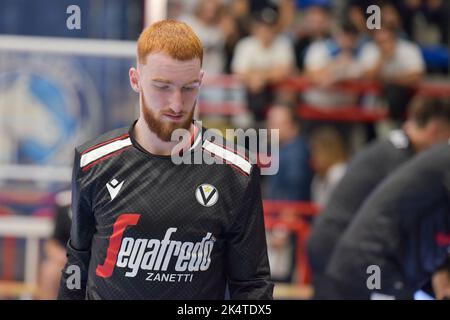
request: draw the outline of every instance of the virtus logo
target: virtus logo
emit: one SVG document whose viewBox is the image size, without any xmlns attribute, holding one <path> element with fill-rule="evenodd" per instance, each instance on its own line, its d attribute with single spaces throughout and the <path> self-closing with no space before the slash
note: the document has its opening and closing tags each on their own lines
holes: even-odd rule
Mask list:
<svg viewBox="0 0 450 320">
<path fill-rule="evenodd" d="M 213 186 L 209 184 L 201 184 L 197 189 L 195 195 L 198 202 L 202 205 L 206 207 L 210 207 L 214 205 L 217 202 L 218 198 L 218 193 L 217 189 Z"/>
</svg>

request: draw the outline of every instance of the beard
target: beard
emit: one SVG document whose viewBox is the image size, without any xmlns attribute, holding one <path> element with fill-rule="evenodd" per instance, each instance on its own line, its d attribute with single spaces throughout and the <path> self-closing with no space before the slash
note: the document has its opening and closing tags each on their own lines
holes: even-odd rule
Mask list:
<svg viewBox="0 0 450 320">
<path fill-rule="evenodd" d="M 186 119 L 180 122 L 172 122 L 169 120 L 161 120 L 162 115 L 166 110 L 159 112 L 160 116 L 158 118 L 158 113 L 155 113 L 151 108 L 146 102 L 142 93 L 141 95 L 141 103 L 143 116 L 146 123 L 150 131 L 156 134 L 159 139 L 166 142 L 170 142 L 173 131 L 177 129 L 184 129 L 189 130 L 190 126 L 193 121 L 193 117 L 195 108 L 195 101 L 193 107 Z"/>
</svg>

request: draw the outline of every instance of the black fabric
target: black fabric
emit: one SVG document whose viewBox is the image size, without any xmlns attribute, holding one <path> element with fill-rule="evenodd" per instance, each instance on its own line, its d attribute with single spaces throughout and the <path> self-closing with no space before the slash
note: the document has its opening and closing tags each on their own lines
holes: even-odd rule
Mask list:
<svg viewBox="0 0 450 320">
<path fill-rule="evenodd" d="M 413 97 L 416 90 L 415 88 L 405 86 L 390 84 L 386 84 L 383 89 L 386 99 L 388 103 L 389 111 L 389 115 L 392 120 L 402 122 L 404 119 L 405 121 L 407 109 Z"/>
<path fill-rule="evenodd" d="M 249 175 L 228 164 L 174 164 L 169 156 L 159 156 L 148 153 L 134 140 L 132 126 L 131 130 L 123 129 L 108 133 L 95 140 L 77 148 L 73 183 L 72 224 L 70 244 L 72 248 L 68 253 L 68 263 L 64 269 L 59 294 L 59 299 L 224 299 L 227 283 L 231 299 L 271 299 L 273 291 L 267 253 L 258 167 L 253 166 Z M 79 167 L 81 153 L 92 146 L 127 133 L 131 136 L 132 145 L 121 152 L 84 170 Z M 209 184 L 215 187 L 219 199 L 213 206 L 205 207 L 196 198 L 196 192 L 201 184 Z M 80 289 L 69 289 L 66 285 L 69 275 L 65 272 L 71 264 L 79 264 L 87 281 Z M 117 196 L 112 200 L 106 185 L 114 179 L 123 184 Z M 200 142 L 188 156 L 207 155 Z M 112 267 L 106 268 L 109 263 Z"/>
<path fill-rule="evenodd" d="M 343 287 L 350 285 L 361 290 L 368 291 L 366 283 L 368 276 L 367 267 L 373 265 L 379 266 L 381 273 L 381 293 L 401 298 L 409 297 L 429 280 L 433 272 L 439 269 L 447 261 L 450 244 L 447 239 L 450 234 L 450 205 L 449 201 L 450 189 L 450 145 L 446 143 L 434 147 L 406 163 L 379 185 L 363 205 L 339 241 L 328 264 L 326 275 L 339 281 Z"/>
<path fill-rule="evenodd" d="M 393 131 L 388 140 L 378 141 L 373 143 L 362 150 L 350 161 L 345 174 L 332 193 L 326 206 L 315 219 L 313 225 L 307 246 L 309 259 L 312 270 L 313 285 L 316 293 L 320 297 L 322 288 L 327 292 L 327 281 L 324 271 L 337 242 L 351 222 L 363 202 L 384 178 L 399 166 L 412 157 L 413 153 L 407 137 L 402 131 Z"/>
<path fill-rule="evenodd" d="M 65 247 L 70 237 L 71 222 L 70 213 L 70 206 L 67 206 L 57 206 L 56 210 L 55 223 L 52 238 L 58 242 L 61 245 Z"/>
</svg>

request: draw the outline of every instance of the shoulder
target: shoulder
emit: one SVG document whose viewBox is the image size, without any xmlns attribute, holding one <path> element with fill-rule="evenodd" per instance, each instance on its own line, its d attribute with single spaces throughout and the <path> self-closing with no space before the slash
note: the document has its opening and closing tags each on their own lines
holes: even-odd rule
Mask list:
<svg viewBox="0 0 450 320">
<path fill-rule="evenodd" d="M 420 167 L 424 167 L 427 175 L 431 170 L 437 170 L 441 172 L 450 172 L 450 166 L 448 165 L 450 162 L 450 143 L 446 142 L 444 143 L 440 143 L 433 146 L 422 152 L 416 156 L 414 158 L 410 163 L 411 171 L 419 170 Z"/>
<path fill-rule="evenodd" d="M 402 153 L 405 151 L 409 152 L 410 146 L 410 142 L 409 138 L 403 130 L 392 130 L 385 139 L 381 139 L 376 141 L 367 148 L 368 152 L 370 150 L 371 153 L 378 153 L 382 151 L 385 152 L 398 153 Z"/>
<path fill-rule="evenodd" d="M 403 52 L 401 53 L 416 51 L 420 51 L 420 47 L 416 44 L 413 42 L 407 40 L 401 39 L 399 40 L 398 41 L 398 48 Z"/>
<path fill-rule="evenodd" d="M 364 43 L 361 48 L 365 53 L 370 52 L 379 52 L 379 50 L 377 46 L 374 41 L 369 41 L 365 43 Z"/>
<path fill-rule="evenodd" d="M 212 156 L 216 161 L 217 165 L 223 166 L 226 171 L 232 169 L 233 175 L 237 175 L 244 178 L 244 180 L 248 180 L 250 176 L 259 171 L 257 166 L 251 162 L 252 156 L 247 149 L 236 145 L 232 140 L 228 140 L 213 134 L 207 129 L 203 128 L 205 133 L 203 137 L 202 146 L 202 150 L 208 155 Z"/>
<path fill-rule="evenodd" d="M 274 43 L 276 46 L 285 47 L 293 47 L 293 43 L 291 40 L 291 39 L 284 35 L 278 35 L 275 39 Z"/>
<path fill-rule="evenodd" d="M 123 127 L 125 128 L 116 129 L 105 133 L 96 138 L 86 142 L 76 148 L 79 163 L 77 164 L 81 169 L 86 170 L 103 159 L 108 158 L 125 149 L 132 145 L 132 143 L 128 133 L 129 127 Z"/>
<path fill-rule="evenodd" d="M 241 39 L 237 44 L 237 48 L 235 49 L 243 50 L 247 50 L 257 48 L 258 43 L 255 37 L 253 36 L 248 36 Z"/>
<path fill-rule="evenodd" d="M 409 139 L 403 131 L 398 130 L 390 133 L 387 139 L 381 139 L 373 142 L 357 153 L 350 163 L 351 168 L 358 167 L 366 168 L 372 166 L 379 168 L 385 165 L 392 165 L 391 161 L 398 162 L 394 159 L 400 159 L 401 162 L 412 155 L 410 147 Z"/>
<path fill-rule="evenodd" d="M 318 52 L 323 53 L 327 53 L 329 52 L 327 42 L 326 40 L 319 40 L 311 43 L 308 48 L 308 52 L 312 53 L 316 53 Z"/>
</svg>

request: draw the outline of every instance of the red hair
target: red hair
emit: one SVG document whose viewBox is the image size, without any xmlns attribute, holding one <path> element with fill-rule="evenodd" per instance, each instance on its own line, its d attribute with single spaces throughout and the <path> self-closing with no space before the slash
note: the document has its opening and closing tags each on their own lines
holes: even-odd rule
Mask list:
<svg viewBox="0 0 450 320">
<path fill-rule="evenodd" d="M 138 62 L 145 65 L 147 56 L 152 53 L 162 52 L 177 60 L 183 61 L 198 58 L 202 64 L 203 56 L 203 47 L 200 40 L 191 27 L 186 24 L 186 23 L 173 20 L 164 20 L 155 23 L 146 28 L 141 34 L 138 40 L 137 44 Z"/>
</svg>

